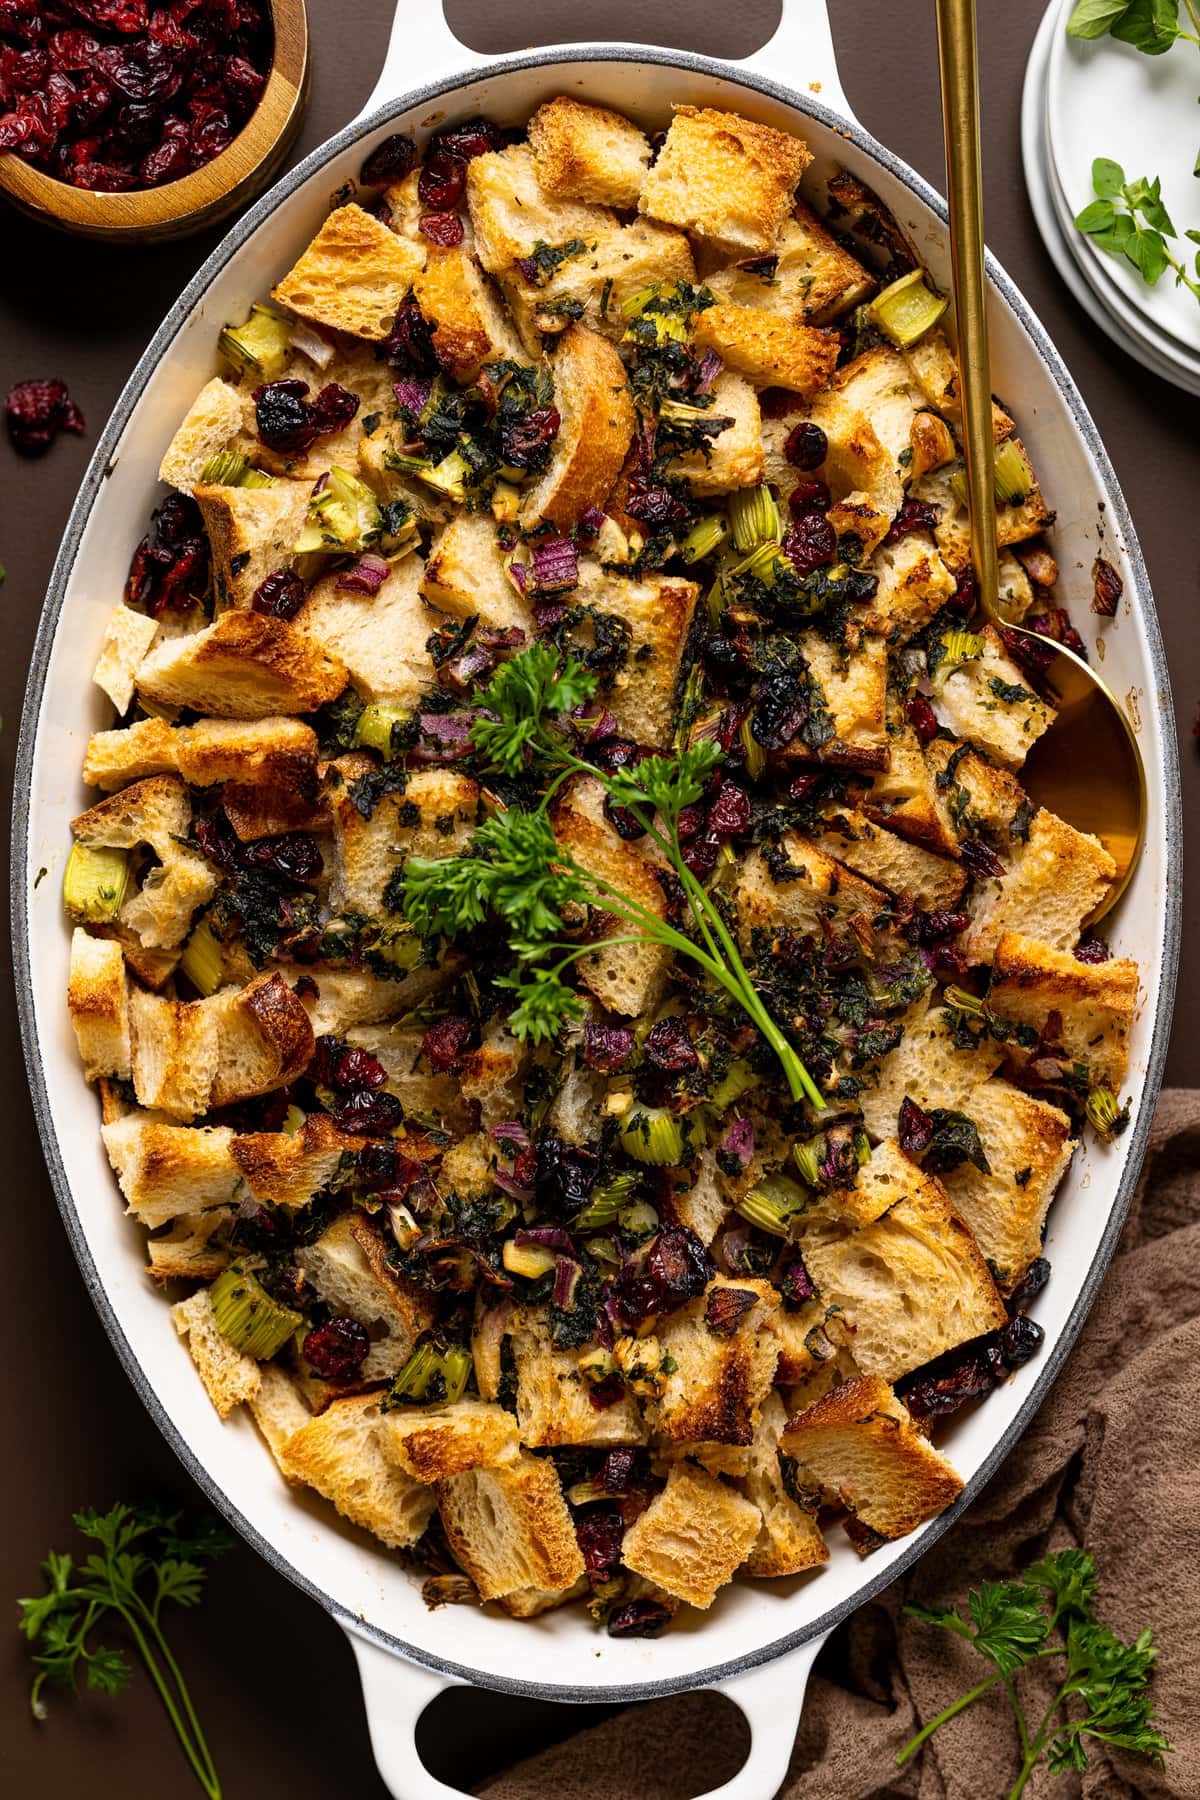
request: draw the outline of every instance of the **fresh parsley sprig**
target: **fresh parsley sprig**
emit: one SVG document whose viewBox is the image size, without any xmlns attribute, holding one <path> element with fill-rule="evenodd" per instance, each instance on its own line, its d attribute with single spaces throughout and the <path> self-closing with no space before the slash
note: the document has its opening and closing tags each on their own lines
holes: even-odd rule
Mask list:
<svg viewBox="0 0 1200 1800">
<path fill-rule="evenodd" d="M 793 1098 L 824 1105 L 820 1091 L 756 990 L 719 908 L 683 859 L 678 832 L 680 812 L 699 799 L 722 756 L 718 745 L 707 739 L 615 772 L 602 771 L 575 754 L 569 731 L 569 715 L 593 697 L 598 680 L 583 664 L 543 642 L 502 664 L 480 699 L 480 714 L 472 724 L 472 742 L 483 763 L 512 778 L 533 772 L 545 785 L 539 806 L 530 813 L 511 808 L 479 826 L 466 853 L 448 860 L 409 858 L 400 881 L 402 913 L 423 937 L 453 939 L 495 915 L 508 925 L 516 965 L 500 982 L 516 996 L 510 1024 L 515 1036 L 536 1043 L 550 1041 L 566 1022 L 582 1017 L 580 997 L 564 978 L 573 964 L 596 948 L 569 941 L 571 910 L 591 906 L 619 918 L 632 928 L 632 934 L 608 942 L 656 944 L 693 961 L 744 1009 L 779 1058 Z M 560 786 L 575 774 L 601 781 L 612 804 L 625 808 L 662 852 L 686 895 L 697 938 L 690 937 L 618 887 L 587 869 L 556 839 L 547 809 Z"/>
<path fill-rule="evenodd" d="M 1129 260 L 1148 286 L 1154 286 L 1169 267 L 1174 273 L 1176 285 L 1184 285 L 1200 301 L 1200 279 L 1193 278 L 1184 262 L 1170 248 L 1167 239 L 1177 240 L 1176 229 L 1161 199 L 1161 179 L 1140 177 L 1129 182 L 1121 165 L 1108 158 L 1096 158 L 1092 166 L 1093 189 L 1097 197 L 1075 217 L 1074 224 L 1101 249 Z M 1192 243 L 1200 244 L 1200 230 L 1190 229 L 1184 234 Z M 1200 251 L 1195 252 L 1193 266 L 1196 277 L 1200 277 Z"/>
<path fill-rule="evenodd" d="M 1043 1754 L 1052 1773 L 1085 1770 L 1088 1765 L 1088 1739 L 1140 1754 L 1161 1768 L 1172 1747 L 1155 1718 L 1148 1687 L 1158 1653 L 1148 1629 L 1127 1645 L 1093 1616 L 1097 1587 L 1093 1558 L 1085 1551 L 1070 1550 L 1049 1555 L 1030 1566 L 1021 1582 L 985 1583 L 968 1594 L 966 1619 L 957 1609 L 904 1608 L 912 1616 L 965 1638 L 996 1670 L 927 1724 L 896 1757 L 898 1765 L 907 1761 L 940 1726 L 997 1686 L 1003 1687 L 1014 1710 L 1023 1761 L 1007 1800 L 1018 1800 Z M 1015 1678 L 1023 1668 L 1046 1658 L 1066 1659 L 1061 1682 L 1041 1720 L 1031 1729 L 1020 1703 Z"/>
<path fill-rule="evenodd" d="M 185 1681 L 162 1630 L 161 1615 L 167 1602 L 190 1608 L 200 1601 L 206 1577 L 205 1563 L 229 1549 L 234 1541 L 216 1519 L 205 1516 L 186 1529 L 181 1513 L 153 1505 L 133 1509 L 119 1504 L 103 1516 L 89 1509 L 74 1515 L 80 1533 L 100 1546 L 77 1564 L 70 1554 L 51 1551 L 43 1567 L 47 1591 L 39 1597 L 19 1600 L 19 1627 L 35 1650 L 37 1671 L 29 1698 L 35 1718 L 47 1718 L 43 1692 L 49 1684 L 75 1692 L 81 1671 L 89 1689 L 114 1696 L 129 1684 L 132 1669 L 124 1651 L 91 1642 L 93 1632 L 109 1614 L 121 1620 L 156 1688 L 189 1763 L 209 1800 L 221 1800 L 220 1782 Z"/>
</svg>

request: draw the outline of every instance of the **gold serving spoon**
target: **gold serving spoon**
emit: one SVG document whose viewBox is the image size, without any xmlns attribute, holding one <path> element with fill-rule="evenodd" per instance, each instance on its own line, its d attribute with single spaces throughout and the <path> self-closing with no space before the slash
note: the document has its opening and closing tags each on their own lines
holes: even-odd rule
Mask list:
<svg viewBox="0 0 1200 1800">
<path fill-rule="evenodd" d="M 986 300 L 976 11 L 975 0 L 937 0 L 937 11 L 962 421 L 972 551 L 982 611 L 993 624 L 1022 632 L 1053 657 L 1042 680 L 1058 715 L 1028 756 L 1019 777 L 1033 801 L 1101 840 L 1118 866 L 1114 884 L 1091 918 L 1097 921 L 1113 907 L 1129 883 L 1142 847 L 1147 806 L 1146 777 L 1141 755 L 1128 715 L 1110 689 L 1079 656 L 1044 636 L 1009 624 L 1000 607 L 994 487 L 995 460 Z"/>
</svg>

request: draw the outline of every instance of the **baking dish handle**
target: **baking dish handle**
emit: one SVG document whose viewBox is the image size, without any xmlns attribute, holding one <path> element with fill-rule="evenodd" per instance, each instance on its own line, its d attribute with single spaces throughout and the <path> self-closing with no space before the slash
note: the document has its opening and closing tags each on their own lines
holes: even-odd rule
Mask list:
<svg viewBox="0 0 1200 1800">
<path fill-rule="evenodd" d="M 379 79 L 358 118 L 362 120 L 398 96 L 437 77 L 458 73 L 467 78 L 493 60 L 464 46 L 453 33 L 444 15 L 443 0 L 398 0 L 390 40 Z M 848 120 L 853 118 L 838 75 L 829 20 L 828 0 L 782 0 L 780 23 L 769 42 L 739 65 L 784 84 L 812 92 L 822 103 Z"/>
<path fill-rule="evenodd" d="M 467 1685 L 458 1679 L 437 1674 L 386 1651 L 352 1630 L 347 1630 L 359 1668 L 373 1752 L 382 1779 L 395 1800 L 462 1800 L 461 1790 L 447 1786 L 424 1766 L 416 1746 L 416 1727 L 427 1706 L 446 1688 Z M 810 1670 L 824 1639 L 820 1637 L 788 1655 L 738 1677 L 713 1685 L 741 1709 L 751 1730 L 751 1745 L 746 1761 L 733 1779 L 696 1800 L 770 1800 L 785 1780 Z"/>
</svg>

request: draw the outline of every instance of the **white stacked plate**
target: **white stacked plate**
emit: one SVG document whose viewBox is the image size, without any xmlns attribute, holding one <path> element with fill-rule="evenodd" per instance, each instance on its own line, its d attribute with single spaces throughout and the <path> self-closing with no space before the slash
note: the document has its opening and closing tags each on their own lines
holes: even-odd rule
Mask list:
<svg viewBox="0 0 1200 1800">
<path fill-rule="evenodd" d="M 1062 278 L 1097 325 L 1126 352 L 1151 371 L 1190 392 L 1200 394 L 1200 302 L 1167 271 L 1151 289 L 1126 260 L 1104 253 L 1073 225 L 1074 216 L 1093 200 L 1092 159 L 1103 155 L 1121 164 L 1128 179 L 1161 177 L 1163 201 L 1179 235 L 1169 248 L 1190 269 L 1197 247 L 1182 235 L 1188 227 L 1200 227 L 1200 182 L 1192 174 L 1200 141 L 1200 52 L 1191 42 L 1178 42 L 1162 57 L 1149 57 L 1108 37 L 1086 42 L 1068 38 L 1065 27 L 1075 0 L 1052 0 L 1040 27 L 1027 66 L 1022 111 L 1023 160 L 1030 200 L 1043 240 Z"/>
</svg>

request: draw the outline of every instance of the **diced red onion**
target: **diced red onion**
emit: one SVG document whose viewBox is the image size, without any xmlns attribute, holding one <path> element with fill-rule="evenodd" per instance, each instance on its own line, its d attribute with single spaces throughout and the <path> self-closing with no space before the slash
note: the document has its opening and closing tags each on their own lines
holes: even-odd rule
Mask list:
<svg viewBox="0 0 1200 1800">
<path fill-rule="evenodd" d="M 611 1074 L 622 1068 L 632 1054 L 636 1040 L 633 1028 L 622 1026 L 607 1026 L 590 1019 L 585 1021 L 583 1028 L 583 1059 L 588 1068 Z"/>
<path fill-rule="evenodd" d="M 401 406 L 416 419 L 420 418 L 430 398 L 432 390 L 432 382 L 428 380 L 404 379 L 394 383 L 394 391 Z"/>
<path fill-rule="evenodd" d="M 390 566 L 385 558 L 369 552 L 361 556 L 357 563 L 340 574 L 335 585 L 337 590 L 376 596 L 390 572 Z"/>
<path fill-rule="evenodd" d="M 540 593 L 557 593 L 567 591 L 578 584 L 578 563 L 575 545 L 569 538 L 559 537 L 533 546 L 532 567 L 534 584 Z"/>
<path fill-rule="evenodd" d="M 518 1120 L 502 1121 L 491 1128 L 491 1136 L 499 1144 L 519 1150 L 528 1147 L 530 1140 L 529 1133 Z"/>
<path fill-rule="evenodd" d="M 556 1258 L 552 1302 L 554 1306 L 564 1310 L 569 1309 L 573 1304 L 576 1290 L 582 1271 L 582 1265 L 573 1258 L 561 1255 Z"/>
<path fill-rule="evenodd" d="M 530 571 L 528 565 L 516 560 L 512 560 L 506 564 L 508 575 L 517 591 L 524 596 L 528 592 Z"/>
<path fill-rule="evenodd" d="M 701 359 L 699 365 L 699 376 L 694 392 L 706 394 L 710 392 L 717 376 L 722 372 L 723 361 L 719 354 L 712 350 L 707 350 Z"/>
<path fill-rule="evenodd" d="M 566 613 L 566 607 L 561 603 L 549 603 L 534 606 L 534 620 L 536 629 L 540 632 L 547 630 L 561 622 Z"/>
<path fill-rule="evenodd" d="M 580 738 L 586 742 L 598 742 L 617 735 L 619 728 L 619 722 L 611 711 L 602 707 L 596 712 L 589 711 L 593 703 L 588 702 L 572 710 L 571 717 Z"/>
<path fill-rule="evenodd" d="M 743 1171 L 749 1166 L 755 1152 L 755 1135 L 752 1121 L 746 1118 L 737 1118 L 731 1124 L 721 1140 L 720 1149 L 724 1155 L 736 1158 Z"/>
<path fill-rule="evenodd" d="M 568 1232 L 560 1227 L 546 1226 L 535 1226 L 516 1230 L 514 1237 L 516 1244 L 520 1247 L 535 1246 L 551 1250 L 560 1256 L 573 1257 L 575 1252 L 574 1244 Z"/>
<path fill-rule="evenodd" d="M 470 752 L 470 730 L 475 716 L 474 712 L 465 711 L 445 714 L 421 713 L 418 718 L 420 736 L 416 745 L 410 752 L 411 759 L 420 762 L 453 762 Z"/>
<path fill-rule="evenodd" d="M 335 347 L 312 327 L 301 322 L 291 326 L 290 337 L 292 347 L 298 350 L 319 368 L 323 370 L 328 367 L 335 354 Z"/>
<path fill-rule="evenodd" d="M 503 1170 L 494 1170 L 493 1175 L 494 1184 L 512 1198 L 523 1203 L 533 1198 L 533 1189 L 522 1185 L 510 1174 Z"/>
<path fill-rule="evenodd" d="M 577 530 L 580 536 L 589 539 L 594 539 L 603 527 L 607 516 L 602 510 L 595 506 L 590 506 L 582 514 L 578 523 Z"/>
</svg>

